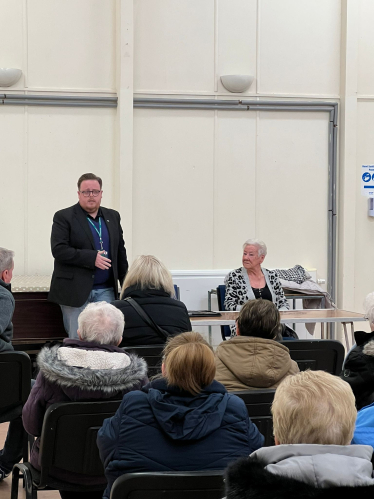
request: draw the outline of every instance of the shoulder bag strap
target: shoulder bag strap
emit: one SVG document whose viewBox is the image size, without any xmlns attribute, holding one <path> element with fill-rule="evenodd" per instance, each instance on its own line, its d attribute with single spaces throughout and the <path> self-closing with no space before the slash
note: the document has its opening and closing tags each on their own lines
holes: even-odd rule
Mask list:
<svg viewBox="0 0 374 499">
<path fill-rule="evenodd" d="M 150 327 L 164 340 L 168 338 L 169 336 L 168 332 L 157 325 L 154 321 L 136 301 L 130 297 L 124 299 L 124 301 L 127 301 L 136 311 L 139 315 L 149 327 Z"/>
</svg>

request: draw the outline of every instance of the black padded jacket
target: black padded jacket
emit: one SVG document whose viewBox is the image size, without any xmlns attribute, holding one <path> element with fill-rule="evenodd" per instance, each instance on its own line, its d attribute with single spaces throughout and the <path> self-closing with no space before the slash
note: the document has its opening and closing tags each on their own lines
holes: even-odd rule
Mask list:
<svg viewBox="0 0 374 499">
<path fill-rule="evenodd" d="M 158 335 L 152 328 L 147 325 L 132 306 L 123 299 L 130 297 L 134 299 L 153 320 L 159 326 L 168 332 L 171 337 L 183 332 L 191 331 L 191 325 L 186 307 L 181 301 L 171 298 L 169 294 L 163 290 L 149 289 L 142 290 L 138 289 L 134 286 L 130 286 L 125 292 L 122 300 L 115 300 L 112 304 L 124 313 L 125 321 L 125 325 L 121 347 L 140 345 L 162 344 L 166 341 Z"/>
</svg>

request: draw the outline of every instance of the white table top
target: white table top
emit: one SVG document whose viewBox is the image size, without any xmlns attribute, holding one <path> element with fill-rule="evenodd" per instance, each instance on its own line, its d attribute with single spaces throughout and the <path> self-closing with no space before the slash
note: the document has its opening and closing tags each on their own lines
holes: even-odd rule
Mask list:
<svg viewBox="0 0 374 499">
<path fill-rule="evenodd" d="M 364 314 L 336 309 L 316 309 L 314 310 L 295 310 L 280 312 L 281 318 L 281 323 L 346 323 L 366 321 Z M 210 326 L 233 325 L 240 312 L 221 312 L 221 316 L 215 317 L 196 317 L 190 318 L 192 326 Z"/>
</svg>

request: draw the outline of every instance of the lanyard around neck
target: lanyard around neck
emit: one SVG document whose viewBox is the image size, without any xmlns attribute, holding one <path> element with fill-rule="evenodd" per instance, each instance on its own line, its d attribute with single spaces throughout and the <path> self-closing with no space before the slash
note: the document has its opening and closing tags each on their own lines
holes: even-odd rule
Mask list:
<svg viewBox="0 0 374 499">
<path fill-rule="evenodd" d="M 96 226 L 88 216 L 87 219 L 89 222 L 93 227 L 99 236 L 100 248 L 101 252 L 102 251 L 104 250 L 102 236 L 101 218 L 100 216 L 99 219 L 99 231 Z"/>
</svg>

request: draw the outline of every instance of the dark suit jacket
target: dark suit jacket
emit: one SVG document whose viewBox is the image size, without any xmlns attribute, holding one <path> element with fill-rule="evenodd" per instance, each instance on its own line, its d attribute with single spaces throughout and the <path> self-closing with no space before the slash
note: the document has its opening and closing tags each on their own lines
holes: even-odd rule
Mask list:
<svg viewBox="0 0 374 499">
<path fill-rule="evenodd" d="M 73 206 L 56 212 L 54 216 L 51 237 L 51 248 L 55 261 L 50 290 L 48 300 L 65 306 L 80 307 L 85 303 L 93 287 L 95 264 L 97 253 L 94 244 L 94 240 L 85 213 L 78 203 Z M 117 211 L 101 207 L 102 212 L 108 229 L 110 240 L 111 260 L 113 279 L 113 286 L 117 297 L 118 279 L 122 283 L 128 268 L 127 258 L 120 221 L 120 216 Z"/>
</svg>

